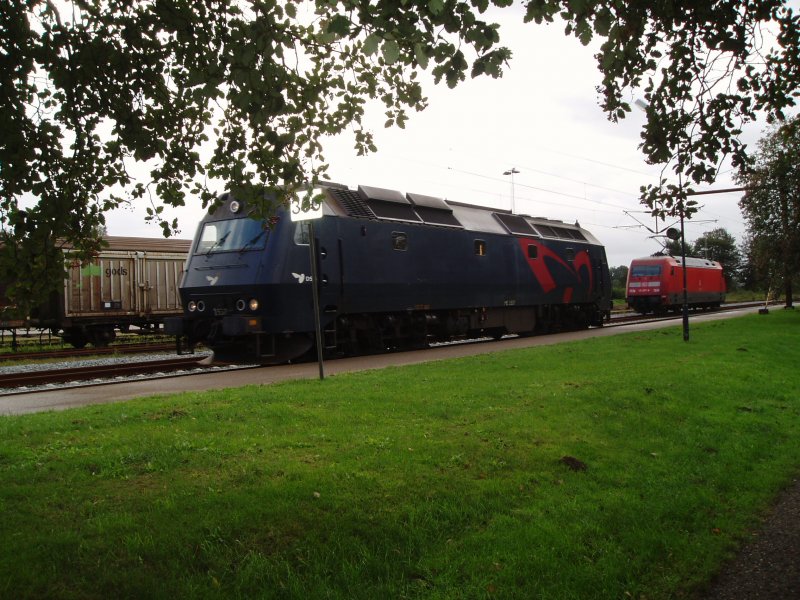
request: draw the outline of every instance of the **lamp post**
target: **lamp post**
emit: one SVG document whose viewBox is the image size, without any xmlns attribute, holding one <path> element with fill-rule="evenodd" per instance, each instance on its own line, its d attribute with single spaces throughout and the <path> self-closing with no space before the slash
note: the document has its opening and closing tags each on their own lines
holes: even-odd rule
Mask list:
<svg viewBox="0 0 800 600">
<path fill-rule="evenodd" d="M 510 175 L 511 177 L 511 213 L 515 215 L 515 201 L 514 178 L 514 174 L 521 173 L 516 168 L 512 167 L 512 168 L 506 171 L 502 174 L 507 176 Z"/>
</svg>

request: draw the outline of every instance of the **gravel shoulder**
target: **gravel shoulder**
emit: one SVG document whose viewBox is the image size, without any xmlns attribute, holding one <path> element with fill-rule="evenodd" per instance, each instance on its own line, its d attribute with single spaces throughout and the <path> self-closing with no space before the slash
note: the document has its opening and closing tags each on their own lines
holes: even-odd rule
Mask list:
<svg viewBox="0 0 800 600">
<path fill-rule="evenodd" d="M 697 596 L 705 600 L 786 600 L 800 598 L 800 477 L 796 477 L 790 486 L 780 494 L 773 508 L 765 517 L 760 527 L 753 531 L 751 540 L 744 545 L 734 559 L 726 564 L 705 593 Z"/>
</svg>

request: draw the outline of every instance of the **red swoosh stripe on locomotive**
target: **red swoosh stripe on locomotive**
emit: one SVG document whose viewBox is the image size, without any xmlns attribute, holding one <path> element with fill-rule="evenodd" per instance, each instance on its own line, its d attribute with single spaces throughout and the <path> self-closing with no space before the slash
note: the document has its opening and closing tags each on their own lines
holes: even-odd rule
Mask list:
<svg viewBox="0 0 800 600">
<path fill-rule="evenodd" d="M 330 356 L 382 351 L 474 336 L 501 336 L 508 333 L 526 334 L 601 325 L 611 308 L 611 286 L 604 248 L 590 232 L 578 226 L 425 196 L 365 186 L 353 190 L 334 184 L 322 186 L 324 216 L 313 224 L 319 250 L 318 262 L 320 305 L 324 345 Z M 286 361 L 312 348 L 314 331 L 307 224 L 292 222 L 283 209 L 269 226 L 248 217 L 248 207 L 226 195 L 220 207 L 208 214 L 200 224 L 181 288 L 185 316 L 167 321 L 165 329 L 192 345 L 202 342 L 213 349 L 217 358 L 246 356 L 266 362 Z"/>
</svg>

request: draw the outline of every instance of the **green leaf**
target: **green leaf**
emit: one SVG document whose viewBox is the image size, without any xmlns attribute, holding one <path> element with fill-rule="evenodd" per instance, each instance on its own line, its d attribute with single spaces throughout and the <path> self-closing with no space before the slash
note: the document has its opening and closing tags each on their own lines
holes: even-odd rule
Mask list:
<svg viewBox="0 0 800 600">
<path fill-rule="evenodd" d="M 328 23 L 326 30 L 327 33 L 334 34 L 341 36 L 345 36 L 349 34 L 351 24 L 350 19 L 342 15 L 335 15 Z"/>
<path fill-rule="evenodd" d="M 434 15 L 438 15 L 442 13 L 444 9 L 444 0 L 429 0 L 428 5 L 430 12 Z"/>
<path fill-rule="evenodd" d="M 595 18 L 594 23 L 594 28 L 598 35 L 603 37 L 607 37 L 609 33 L 612 23 L 611 15 L 609 11 L 605 10 L 598 14 Z"/>
<path fill-rule="evenodd" d="M 577 23 L 575 31 L 576 35 L 584 47 L 590 43 L 593 36 L 592 29 L 586 21 L 581 21 Z"/>
<path fill-rule="evenodd" d="M 381 42 L 382 38 L 378 35 L 372 32 L 366 39 L 363 46 L 363 51 L 365 55 L 370 56 L 377 52 Z"/>
<path fill-rule="evenodd" d="M 399 59 L 400 55 L 400 48 L 398 43 L 394 40 L 385 40 L 382 49 L 384 59 L 387 64 L 394 64 Z"/>
<path fill-rule="evenodd" d="M 429 62 L 429 57 L 428 57 L 425 44 L 419 43 L 414 46 L 415 56 L 418 63 L 422 69 L 427 69 Z"/>
</svg>

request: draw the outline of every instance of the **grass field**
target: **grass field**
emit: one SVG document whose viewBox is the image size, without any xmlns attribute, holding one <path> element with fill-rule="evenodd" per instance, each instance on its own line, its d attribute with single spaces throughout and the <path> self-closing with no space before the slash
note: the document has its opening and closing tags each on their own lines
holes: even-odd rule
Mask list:
<svg viewBox="0 0 800 600">
<path fill-rule="evenodd" d="M 686 344 L 676 328 L 309 381 L 156 398 L 54 413 L 0 418 L 0 597 L 111 598 L 546 598 L 553 599 L 690 597 L 702 588 L 800 467 L 800 313 L 775 309 L 771 313 L 692 326 L 692 340 Z"/>
</svg>

